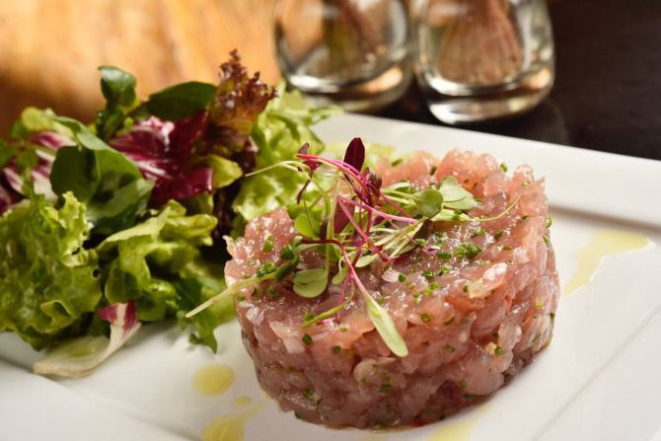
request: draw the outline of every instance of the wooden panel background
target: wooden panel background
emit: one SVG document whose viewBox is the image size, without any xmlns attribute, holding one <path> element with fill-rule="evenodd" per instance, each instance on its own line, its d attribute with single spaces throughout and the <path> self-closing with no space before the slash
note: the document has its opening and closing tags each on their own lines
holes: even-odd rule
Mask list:
<svg viewBox="0 0 661 441">
<path fill-rule="evenodd" d="M 274 57 L 271 19 L 274 0 L 1 0 L 0 5 L 0 137 L 3 137 L 24 106 L 51 107 L 57 112 L 89 121 L 102 103 L 96 68 L 104 64 L 116 65 L 137 76 L 139 94 L 144 95 L 174 83 L 193 79 L 215 82 L 219 64 L 226 59 L 230 50 L 238 48 L 251 71 L 260 70 L 265 81 L 274 82 L 279 76 Z"/>
</svg>

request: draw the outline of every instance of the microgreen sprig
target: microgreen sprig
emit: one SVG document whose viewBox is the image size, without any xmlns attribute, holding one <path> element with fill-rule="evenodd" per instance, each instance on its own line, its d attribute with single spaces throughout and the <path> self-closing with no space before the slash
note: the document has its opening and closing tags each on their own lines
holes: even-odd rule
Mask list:
<svg viewBox="0 0 661 441">
<path fill-rule="evenodd" d="M 362 283 L 357 271 L 379 260 L 386 265 L 417 248 L 429 253 L 440 253 L 440 238 L 434 237 L 430 240 L 416 237 L 425 225 L 431 222 L 489 221 L 498 219 L 506 214 L 518 203 L 518 199 L 499 215 L 491 218 L 472 217 L 467 212 L 480 204 L 453 176 L 446 177 L 437 184 L 421 191 L 404 181 L 382 189 L 382 179 L 364 166 L 365 148 L 360 138 L 353 138 L 341 160 L 309 154 L 309 145 L 304 144 L 295 160 L 286 161 L 251 173 L 256 174 L 274 167 L 284 167 L 307 175 L 307 180 L 300 190 L 296 202 L 288 210 L 297 234 L 293 242 L 284 249 L 280 266 L 272 264 L 252 278 L 240 281 L 192 311 L 187 316 L 194 315 L 219 299 L 268 280 L 279 282 L 293 274 L 291 281 L 295 293 L 304 298 L 315 298 L 326 292 L 329 281 L 334 284 L 342 284 L 336 305 L 316 315 L 307 312 L 301 327 L 307 328 L 331 319 L 348 306 L 355 297 L 355 290 L 359 292 L 368 315 L 382 339 L 395 355 L 405 357 L 409 352 L 388 311 Z M 298 269 L 302 252 L 321 254 L 325 259 L 324 267 Z M 471 259 L 480 251 L 479 247 L 468 243 L 457 254 Z"/>
</svg>

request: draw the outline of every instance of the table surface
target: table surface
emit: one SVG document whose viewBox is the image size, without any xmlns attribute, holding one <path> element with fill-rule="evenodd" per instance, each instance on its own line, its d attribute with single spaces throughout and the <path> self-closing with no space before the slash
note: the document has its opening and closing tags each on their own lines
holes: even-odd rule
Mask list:
<svg viewBox="0 0 661 441">
<path fill-rule="evenodd" d="M 507 121 L 467 127 L 473 130 L 569 145 L 601 151 L 661 160 L 661 0 L 570 0 L 553 2 L 550 8 L 556 47 L 556 81 L 550 96 L 538 107 L 527 115 Z M 413 85 L 402 99 L 377 114 L 380 116 L 441 125 L 427 109 L 417 87 Z"/>
</svg>

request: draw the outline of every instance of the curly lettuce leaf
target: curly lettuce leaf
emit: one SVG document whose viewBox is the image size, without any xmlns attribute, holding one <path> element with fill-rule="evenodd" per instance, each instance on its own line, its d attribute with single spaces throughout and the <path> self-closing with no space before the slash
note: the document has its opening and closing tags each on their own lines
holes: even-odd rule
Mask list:
<svg viewBox="0 0 661 441">
<path fill-rule="evenodd" d="M 104 293 L 109 303 L 125 303 L 132 300 L 136 302 L 139 321 L 156 321 L 181 315 L 196 305 L 198 300 L 213 295 L 207 291 L 218 292 L 215 288 L 222 288 L 222 268 L 211 268 L 202 259 L 200 248 L 212 244 L 211 233 L 218 223 L 215 217 L 203 214 L 187 216 L 184 207 L 172 200 L 159 211 L 154 211 L 153 216 L 131 228 L 112 235 L 99 245 L 97 249 L 104 265 Z M 215 340 L 211 332 L 229 311 L 222 311 L 219 315 L 210 310 L 208 314 L 190 322 L 197 327 L 200 341 L 215 350 Z"/>
<path fill-rule="evenodd" d="M 41 197 L 23 203 L 3 215 L 0 219 L 0 261 L 0 331 L 12 330 L 36 349 L 46 347 L 76 328 L 81 322 L 86 314 L 94 311 L 102 296 L 98 275 L 97 253 L 83 248 L 83 244 L 90 235 L 84 206 L 70 193 L 64 193 L 64 204 L 59 210 Z"/>
<path fill-rule="evenodd" d="M 322 120 L 339 113 L 339 108 L 335 107 L 306 108 L 301 95 L 297 92 L 285 92 L 284 85 L 280 85 L 277 98 L 273 99 L 259 116 L 251 134 L 252 138 L 259 148 L 256 160 L 255 170 L 265 168 L 284 160 L 292 159 L 304 143 L 308 142 L 312 147 L 311 153 L 318 154 L 324 145 L 312 130 L 311 126 Z M 232 205 L 234 211 L 248 221 L 275 209 L 285 207 L 294 201 L 297 194 L 306 180 L 306 175 L 287 169 L 278 167 L 244 179 L 239 193 Z"/>
</svg>

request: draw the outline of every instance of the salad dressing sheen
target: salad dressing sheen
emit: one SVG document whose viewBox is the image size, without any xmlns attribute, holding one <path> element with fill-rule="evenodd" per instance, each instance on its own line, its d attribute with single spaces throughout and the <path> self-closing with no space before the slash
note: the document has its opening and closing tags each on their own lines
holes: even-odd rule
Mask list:
<svg viewBox="0 0 661 441">
<path fill-rule="evenodd" d="M 574 255 L 578 263 L 578 268 L 571 279 L 564 288 L 564 295 L 570 295 L 591 281 L 597 271 L 602 260 L 605 256 L 643 249 L 652 243 L 649 238 L 643 235 L 631 232 L 619 230 L 609 230 L 606 229 L 595 232 L 585 246 L 576 252 Z"/>
<path fill-rule="evenodd" d="M 199 369 L 194 376 L 192 381 L 194 389 L 200 394 L 210 396 L 223 394 L 231 387 L 235 379 L 235 375 L 233 369 L 229 366 L 221 364 L 213 364 Z"/>
</svg>

